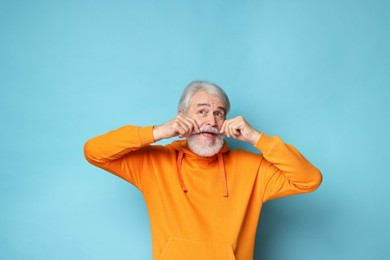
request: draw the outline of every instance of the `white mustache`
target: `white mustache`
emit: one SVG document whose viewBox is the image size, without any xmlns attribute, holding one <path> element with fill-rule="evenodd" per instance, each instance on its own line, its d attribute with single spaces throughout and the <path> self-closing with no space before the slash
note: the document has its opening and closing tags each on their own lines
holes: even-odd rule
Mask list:
<svg viewBox="0 0 390 260">
<path fill-rule="evenodd" d="M 200 128 L 200 132 L 202 133 L 205 132 L 212 133 L 218 135 L 220 134 L 220 132 L 218 128 L 210 126 L 204 126 Z"/>
</svg>

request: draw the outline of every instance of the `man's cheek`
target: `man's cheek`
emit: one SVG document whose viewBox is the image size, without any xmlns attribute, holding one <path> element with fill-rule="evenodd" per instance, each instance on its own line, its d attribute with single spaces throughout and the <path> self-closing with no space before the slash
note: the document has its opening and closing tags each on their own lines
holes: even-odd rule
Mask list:
<svg viewBox="0 0 390 260">
<path fill-rule="evenodd" d="M 200 129 L 203 125 L 205 123 L 201 120 L 197 118 L 194 118 L 194 119 Z"/>
<path fill-rule="evenodd" d="M 220 130 L 222 127 L 225 121 L 226 120 L 220 120 L 222 121 L 218 122 L 218 129 Z"/>
</svg>

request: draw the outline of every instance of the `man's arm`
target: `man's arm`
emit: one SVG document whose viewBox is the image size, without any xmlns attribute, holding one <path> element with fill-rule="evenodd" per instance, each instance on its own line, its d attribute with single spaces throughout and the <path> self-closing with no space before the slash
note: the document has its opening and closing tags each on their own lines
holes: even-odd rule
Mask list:
<svg viewBox="0 0 390 260">
<path fill-rule="evenodd" d="M 85 156 L 88 162 L 112 173 L 130 182 L 139 187 L 141 180 L 140 174 L 142 170 L 143 161 L 145 161 L 148 145 L 157 141 L 177 136 L 182 137 L 186 137 L 195 132 L 199 132 L 199 127 L 193 119 L 186 117 L 179 113 L 175 118 L 159 126 L 137 127 L 139 126 L 126 126 L 109 132 L 100 136 L 95 137 L 86 142 L 84 149 Z"/>
<path fill-rule="evenodd" d="M 107 133 L 93 138 L 86 142 L 84 146 L 84 153 L 87 161 L 124 179 L 139 187 L 141 180 L 140 173 L 142 170 L 143 161 L 145 158 L 145 151 L 141 151 L 141 149 L 154 142 L 152 126 L 144 127 L 132 126 L 125 126 Z"/>
<path fill-rule="evenodd" d="M 259 173 L 263 187 L 262 196 L 264 201 L 280 197 L 314 191 L 321 184 L 322 178 L 321 172 L 314 166 L 294 147 L 285 143 L 278 137 L 270 137 L 260 132 L 253 127 L 241 116 L 239 116 L 225 121 L 221 129 L 221 133 L 239 140 L 252 143 L 258 149 L 262 152 L 265 159 L 261 164 L 259 168 Z"/>
<path fill-rule="evenodd" d="M 311 192 L 318 188 L 322 181 L 322 176 L 320 171 L 313 165 L 294 147 L 292 145 L 286 144 L 277 136 L 272 137 L 262 134 L 262 136 L 255 145 L 255 147 L 261 150 L 265 159 L 260 165 L 259 172 L 263 188 L 262 193 L 262 197 L 264 202 L 268 200 L 286 196 Z"/>
<path fill-rule="evenodd" d="M 93 138 L 86 143 L 84 147 L 85 156 L 88 161 L 95 165 L 102 166 L 107 163 L 118 159 L 131 152 L 136 151 L 145 146 L 163 139 L 168 139 L 177 136 L 182 137 L 186 137 L 190 135 L 194 132 L 199 132 L 199 128 L 194 120 L 179 114 L 178 116 L 162 125 L 158 126 L 139 127 L 129 125 L 109 132 L 100 136 Z"/>
</svg>

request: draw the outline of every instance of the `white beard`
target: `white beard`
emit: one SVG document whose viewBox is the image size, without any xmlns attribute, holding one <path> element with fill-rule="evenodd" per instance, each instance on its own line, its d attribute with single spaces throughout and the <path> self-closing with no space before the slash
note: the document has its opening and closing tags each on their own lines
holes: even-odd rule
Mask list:
<svg viewBox="0 0 390 260">
<path fill-rule="evenodd" d="M 199 139 L 199 135 L 197 133 L 196 135 L 192 135 L 187 138 L 187 145 L 189 149 L 190 150 L 194 153 L 202 157 L 210 157 L 216 154 L 220 151 L 223 146 L 224 142 L 224 139 L 222 135 L 218 135 L 215 140 L 214 142 L 210 140 L 205 140 L 204 144 L 201 144 L 198 139 Z"/>
</svg>

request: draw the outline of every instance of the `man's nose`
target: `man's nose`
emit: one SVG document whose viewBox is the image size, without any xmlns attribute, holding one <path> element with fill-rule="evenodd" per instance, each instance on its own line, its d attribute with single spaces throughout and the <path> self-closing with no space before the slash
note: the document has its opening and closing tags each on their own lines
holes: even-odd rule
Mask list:
<svg viewBox="0 0 390 260">
<path fill-rule="evenodd" d="M 217 122 L 216 117 L 212 114 L 208 116 L 206 123 L 208 125 L 215 127 L 217 126 Z"/>
</svg>

